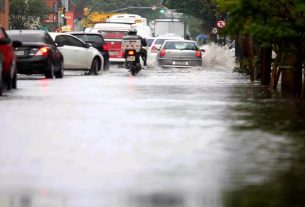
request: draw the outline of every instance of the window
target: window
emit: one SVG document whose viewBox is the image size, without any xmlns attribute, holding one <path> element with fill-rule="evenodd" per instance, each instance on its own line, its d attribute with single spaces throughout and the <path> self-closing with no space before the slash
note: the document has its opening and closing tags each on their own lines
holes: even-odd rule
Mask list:
<svg viewBox="0 0 305 207">
<path fill-rule="evenodd" d="M 6 38 L 6 35 L 3 29 L 1 27 L 0 30 L 0 39 L 2 39 Z"/>
<path fill-rule="evenodd" d="M 0 0 L 0 12 L 3 13 L 5 12 L 5 0 Z"/>
<path fill-rule="evenodd" d="M 55 46 L 55 44 L 53 40 L 47 32 L 45 35 L 46 42 L 47 44 Z"/>
<path fill-rule="evenodd" d="M 67 41 L 68 41 L 67 45 L 71 46 L 80 47 L 84 47 L 84 43 L 77 39 L 71 36 L 66 36 Z"/>
<path fill-rule="evenodd" d="M 66 36 L 62 35 L 58 35 L 60 36 L 56 36 L 55 41 L 59 46 L 68 45 L 68 39 L 67 41 Z"/>
</svg>

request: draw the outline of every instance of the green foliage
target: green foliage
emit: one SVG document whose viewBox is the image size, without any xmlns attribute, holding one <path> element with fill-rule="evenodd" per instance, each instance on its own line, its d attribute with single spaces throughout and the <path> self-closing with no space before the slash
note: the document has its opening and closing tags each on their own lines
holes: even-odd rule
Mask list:
<svg viewBox="0 0 305 207">
<path fill-rule="evenodd" d="M 41 22 L 47 13 L 48 15 L 48 9 L 44 1 L 38 0 L 32 0 L 28 1 L 20 0 L 10 0 L 9 7 L 10 14 L 9 12 L 10 27 L 13 29 L 28 29 L 32 27 L 36 27 L 40 25 L 40 20 Z"/>
<path fill-rule="evenodd" d="M 221 4 L 220 9 L 229 11 L 230 14 L 229 19 L 229 31 L 232 35 L 245 34 L 251 35 L 260 43 L 266 45 L 283 41 L 290 42 L 303 42 L 305 39 L 305 2 L 301 0 L 251 0 L 253 1 L 245 0 L 240 0 L 230 1 L 230 4 L 226 3 L 222 0 L 217 1 Z"/>
</svg>

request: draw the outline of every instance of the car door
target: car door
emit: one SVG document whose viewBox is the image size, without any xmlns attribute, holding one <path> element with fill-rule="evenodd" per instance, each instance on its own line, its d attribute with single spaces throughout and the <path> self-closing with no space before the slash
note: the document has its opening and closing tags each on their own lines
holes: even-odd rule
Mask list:
<svg viewBox="0 0 305 207">
<path fill-rule="evenodd" d="M 64 68 L 67 69 L 76 69 L 87 68 L 88 62 L 87 48 L 85 48 L 85 44 L 81 41 L 73 37 L 68 35 L 62 34 L 63 35 L 58 35 L 55 37 L 55 41 L 58 45 L 60 50 L 64 57 Z"/>
<path fill-rule="evenodd" d="M 52 58 L 54 65 L 58 68 L 60 68 L 62 63 L 62 55 L 60 51 L 58 49 L 55 43 L 48 33 L 45 34 L 45 39 L 46 43 L 52 51 Z"/>
<path fill-rule="evenodd" d="M 73 50 L 71 54 L 73 54 L 72 58 L 73 60 L 71 64 L 75 69 L 89 69 L 91 64 L 88 63 L 91 62 L 91 52 L 88 47 L 86 43 L 73 36 L 70 35 L 66 36 L 66 37 L 68 41 L 68 45 L 65 45 Z"/>
</svg>

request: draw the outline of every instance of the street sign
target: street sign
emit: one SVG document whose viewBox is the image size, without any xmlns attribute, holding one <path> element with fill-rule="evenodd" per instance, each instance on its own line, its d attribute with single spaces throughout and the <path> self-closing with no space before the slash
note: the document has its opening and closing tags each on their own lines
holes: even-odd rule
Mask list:
<svg viewBox="0 0 305 207">
<path fill-rule="evenodd" d="M 213 28 L 212 30 L 212 34 L 217 34 L 218 32 L 217 28 Z"/>
<path fill-rule="evenodd" d="M 217 27 L 220 28 L 224 28 L 226 25 L 225 21 L 219 20 L 217 23 Z"/>
</svg>

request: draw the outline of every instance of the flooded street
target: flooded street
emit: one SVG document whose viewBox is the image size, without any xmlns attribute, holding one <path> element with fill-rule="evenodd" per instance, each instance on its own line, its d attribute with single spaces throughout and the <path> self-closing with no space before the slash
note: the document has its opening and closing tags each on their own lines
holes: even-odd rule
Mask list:
<svg viewBox="0 0 305 207">
<path fill-rule="evenodd" d="M 87 76 L 69 72 L 63 80 L 47 80 L 37 76 L 29 76 L 21 77 L 18 90 L 0 98 L 1 123 L 0 128 L 0 207 L 102 207 L 168 207 L 285 206 L 304 206 L 305 166 L 304 140 L 305 134 L 305 108 L 303 102 L 271 93 L 257 84 L 251 84 L 247 78 L 237 73 L 233 73 L 231 68 L 216 68 L 209 65 L 202 68 L 182 69 L 150 69 L 142 70 L 137 77 L 132 77 L 125 69 L 115 68 L 98 76 Z"/>
</svg>

